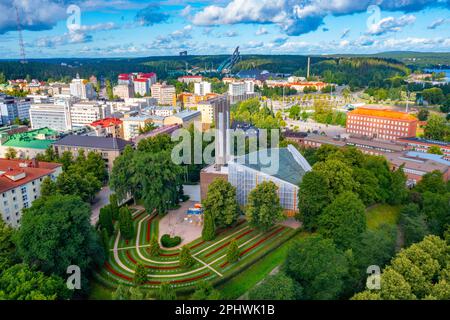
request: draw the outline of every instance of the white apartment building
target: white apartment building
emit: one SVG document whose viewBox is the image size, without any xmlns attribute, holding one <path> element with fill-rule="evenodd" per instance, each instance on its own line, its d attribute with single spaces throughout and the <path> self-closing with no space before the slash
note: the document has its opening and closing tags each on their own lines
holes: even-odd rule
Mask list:
<svg viewBox="0 0 450 320">
<path fill-rule="evenodd" d="M 30 120 L 32 129 L 38 129 L 47 127 L 53 130 L 63 132 L 67 131 L 72 130 L 72 124 L 70 110 L 70 104 L 67 100 L 65 103 L 55 104 L 32 104 L 29 111 L 30 113 Z"/>
<path fill-rule="evenodd" d="M 134 85 L 134 90 L 135 94 L 138 94 L 142 96 L 146 96 L 150 94 L 150 79 L 146 79 L 142 78 L 144 79 L 136 79 L 133 81 Z"/>
<path fill-rule="evenodd" d="M 58 175 L 62 173 L 62 165 L 54 163 L 41 162 L 26 160 L 14 160 L 0 159 L 0 217 L 9 225 L 16 228 L 20 226 L 20 222 L 22 217 L 22 210 L 31 206 L 33 201 L 40 197 L 41 193 L 41 184 L 46 177 L 50 177 L 54 181 Z"/>
<path fill-rule="evenodd" d="M 143 128 L 148 124 L 152 123 L 152 119 L 151 116 L 128 116 L 130 117 L 125 117 L 121 119 L 123 121 L 122 125 L 123 129 L 123 136 L 125 140 L 130 140 L 134 138 L 140 134 L 139 131 L 140 128 Z"/>
<path fill-rule="evenodd" d="M 151 86 L 151 94 L 153 98 L 157 99 L 158 104 L 161 105 L 176 105 L 176 90 L 174 86 L 172 85 L 168 85 L 164 83 L 162 84 L 158 83 Z"/>
<path fill-rule="evenodd" d="M 70 108 L 70 112 L 72 124 L 73 127 L 83 127 L 88 125 L 98 120 L 106 118 L 111 116 L 111 111 L 109 105 L 105 104 L 101 104 L 97 102 L 80 102 L 75 104 Z"/>
<path fill-rule="evenodd" d="M 208 94 L 212 92 L 211 89 L 211 83 L 204 81 L 198 83 L 194 83 L 194 91 L 195 95 L 203 96 Z"/>
<path fill-rule="evenodd" d="M 80 79 L 78 75 L 77 78 L 72 80 L 71 84 L 70 85 L 70 94 L 75 97 L 82 99 L 93 99 L 96 97 L 96 93 L 92 85 L 88 82 L 89 81 L 84 79 Z"/>
<path fill-rule="evenodd" d="M 229 84 L 229 88 L 228 92 L 230 96 L 240 96 L 245 94 L 246 92 L 246 86 L 245 82 L 234 82 Z"/>
<path fill-rule="evenodd" d="M 200 101 L 197 106 L 197 110 L 201 112 L 201 122 L 205 124 L 210 124 L 214 123 L 214 104 L 209 101 Z"/>
</svg>

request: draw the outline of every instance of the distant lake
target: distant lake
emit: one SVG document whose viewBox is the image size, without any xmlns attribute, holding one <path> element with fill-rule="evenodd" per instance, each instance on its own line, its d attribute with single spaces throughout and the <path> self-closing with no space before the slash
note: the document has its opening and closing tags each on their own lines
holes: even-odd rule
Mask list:
<svg viewBox="0 0 450 320">
<path fill-rule="evenodd" d="M 434 72 L 437 73 L 444 72 L 446 75 L 446 81 L 449 82 L 450 82 L 450 69 L 425 69 L 425 72 L 430 73 Z"/>
</svg>

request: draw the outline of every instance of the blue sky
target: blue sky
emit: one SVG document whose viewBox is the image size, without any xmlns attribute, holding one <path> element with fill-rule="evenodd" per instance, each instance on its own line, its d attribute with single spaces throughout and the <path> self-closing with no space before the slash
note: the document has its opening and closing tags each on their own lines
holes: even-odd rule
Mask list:
<svg viewBox="0 0 450 320">
<path fill-rule="evenodd" d="M 236 46 L 240 46 L 242 53 L 278 54 L 374 53 L 384 51 L 402 50 L 450 52 L 450 0 L 278 0 L 208 0 L 188 1 L 174 0 L 158 1 L 110 0 L 0 0 L 0 37 L 0 48 L 3 58 L 18 58 L 19 54 L 16 9 L 19 13 L 27 57 L 32 58 L 61 57 L 136 57 L 154 55 L 178 55 L 179 51 L 187 50 L 191 54 L 216 54 L 231 53 Z"/>
</svg>

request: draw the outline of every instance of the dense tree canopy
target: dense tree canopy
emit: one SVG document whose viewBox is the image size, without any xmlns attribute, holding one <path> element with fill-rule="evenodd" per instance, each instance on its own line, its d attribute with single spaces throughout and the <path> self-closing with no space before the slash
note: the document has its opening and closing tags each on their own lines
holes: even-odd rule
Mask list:
<svg viewBox="0 0 450 320">
<path fill-rule="evenodd" d="M 236 197 L 236 188 L 234 187 L 228 182 L 222 179 L 215 179 L 208 187 L 207 195 L 203 202 L 205 212 L 205 216 L 210 214 L 214 219 L 215 226 L 220 227 L 228 227 L 235 223 L 239 214 L 239 210 Z"/>
<path fill-rule="evenodd" d="M 262 283 L 259 284 L 250 290 L 248 294 L 249 299 L 254 300 L 296 300 L 301 299 L 302 290 L 300 286 L 296 281 L 281 272 L 274 275 L 270 275 L 264 279 Z"/>
<path fill-rule="evenodd" d="M 399 300 L 422 299 L 433 299 L 446 300 L 450 299 L 450 286 L 449 271 L 450 252 L 449 244 L 445 241 L 436 236 L 427 236 L 424 240 L 418 243 L 414 244 L 398 253 L 387 268 L 383 270 L 381 277 L 381 290 L 371 291 L 366 291 L 355 295 L 352 299 L 370 299 Z"/>
<path fill-rule="evenodd" d="M 303 298 L 308 300 L 313 299 L 318 299 L 322 300 L 331 299 L 337 299 L 344 288 L 344 279 L 348 272 L 348 263 L 343 253 L 337 249 L 330 239 L 324 239 L 320 236 L 311 236 L 302 239 L 296 242 L 290 247 L 285 261 L 282 268 L 288 276 L 295 280 L 301 286 L 303 293 Z"/>
<path fill-rule="evenodd" d="M 88 275 L 94 266 L 103 262 L 103 250 L 97 235 L 90 223 L 91 208 L 77 197 L 56 195 L 51 197 L 41 198 L 34 201 L 32 207 L 25 209 L 20 228 L 15 238 L 18 252 L 23 261 L 31 266 L 33 266 L 47 274 L 54 274 L 65 278 L 68 265 L 78 265 L 84 275 Z"/>
</svg>

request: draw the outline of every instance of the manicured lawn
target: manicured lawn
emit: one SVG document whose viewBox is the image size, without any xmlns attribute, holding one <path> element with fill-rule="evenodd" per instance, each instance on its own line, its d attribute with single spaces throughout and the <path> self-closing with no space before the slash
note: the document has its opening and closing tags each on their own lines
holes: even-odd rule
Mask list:
<svg viewBox="0 0 450 320">
<path fill-rule="evenodd" d="M 394 225 L 398 223 L 399 215 L 400 214 L 401 206 L 392 206 L 385 204 L 379 204 L 381 205 L 376 205 L 368 209 L 367 210 L 367 222 L 368 228 L 372 230 L 378 228 L 382 224 L 389 224 Z"/>
<path fill-rule="evenodd" d="M 244 294 L 267 276 L 272 270 L 281 265 L 285 258 L 290 245 L 292 242 L 308 235 L 305 231 L 297 234 L 291 239 L 255 263 L 250 267 L 232 278 L 223 284 L 217 287 L 221 294 L 221 299 L 232 300 L 236 299 Z"/>
<path fill-rule="evenodd" d="M 90 283 L 91 287 L 91 291 L 89 296 L 89 300 L 111 300 L 112 298 L 111 293 L 112 295 L 112 290 L 103 285 L 94 279 Z"/>
</svg>

